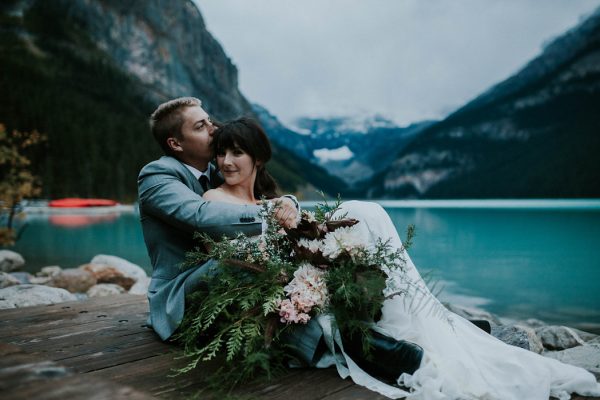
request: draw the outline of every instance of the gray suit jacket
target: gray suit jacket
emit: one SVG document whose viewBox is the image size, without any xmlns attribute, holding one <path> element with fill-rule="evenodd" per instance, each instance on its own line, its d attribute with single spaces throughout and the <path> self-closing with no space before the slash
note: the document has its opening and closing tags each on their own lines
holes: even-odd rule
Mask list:
<svg viewBox="0 0 600 400">
<path fill-rule="evenodd" d="M 203 189 L 192 173 L 174 157 L 165 156 L 148 164 L 141 170 L 138 180 L 140 215 L 144 238 L 153 268 L 152 277 L 148 292 L 150 308 L 150 324 L 164 341 L 176 330 L 183 317 L 185 306 L 185 295 L 194 290 L 200 277 L 205 274 L 211 265 L 216 263 L 211 261 L 193 268 L 182 270 L 181 265 L 185 259 L 185 254 L 198 244 L 193 239 L 194 231 L 204 232 L 215 238 L 220 238 L 224 235 L 232 237 L 241 232 L 250 235 L 257 235 L 261 233 L 260 207 L 251 205 L 237 205 L 215 202 L 207 202 L 202 199 Z M 211 184 L 222 183 L 211 164 Z"/>
</svg>

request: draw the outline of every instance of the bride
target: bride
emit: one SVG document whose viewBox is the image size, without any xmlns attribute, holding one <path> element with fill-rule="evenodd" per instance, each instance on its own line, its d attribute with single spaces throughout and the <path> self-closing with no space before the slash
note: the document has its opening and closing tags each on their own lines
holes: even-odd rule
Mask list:
<svg viewBox="0 0 600 400">
<path fill-rule="evenodd" d="M 342 378 L 349 376 L 357 383 L 391 398 L 429 399 L 546 400 L 551 396 L 569 400 L 571 392 L 589 396 L 600 396 L 600 386 L 592 374 L 581 368 L 575 367 L 502 342 L 461 317 L 448 311 L 430 292 L 406 252 L 406 266 L 405 271 L 411 283 L 409 291 L 384 301 L 381 318 L 373 328 L 377 332 L 397 340 L 415 343 L 423 349 L 424 354 L 416 371 L 401 374 L 394 385 L 390 385 L 366 373 L 344 350 L 344 345 L 329 316 L 323 315 L 317 318 L 329 351 L 316 366 L 324 367 L 335 364 Z M 217 163 L 225 181 L 220 187 L 207 191 L 203 196 L 205 200 L 244 204 L 256 204 L 261 197 L 276 198 L 276 183 L 266 170 L 265 165 L 271 156 L 270 144 L 262 129 L 250 119 L 242 118 L 222 125 L 215 134 L 212 144 Z M 354 201 L 343 202 L 340 212 L 360 221 L 356 226 L 367 242 L 374 243 L 379 239 L 388 240 L 393 247 L 402 248 L 402 244 L 391 220 L 383 208 L 374 203 Z M 389 275 L 387 292 L 391 293 L 407 276 Z"/>
</svg>

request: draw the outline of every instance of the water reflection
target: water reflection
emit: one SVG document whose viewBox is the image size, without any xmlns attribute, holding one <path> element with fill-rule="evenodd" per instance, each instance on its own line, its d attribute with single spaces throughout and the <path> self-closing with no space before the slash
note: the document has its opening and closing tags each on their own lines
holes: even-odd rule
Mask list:
<svg viewBox="0 0 600 400">
<path fill-rule="evenodd" d="M 70 228 L 78 228 L 104 222 L 114 222 L 119 217 L 119 213 L 109 213 L 101 215 L 72 214 L 50 215 L 48 218 L 49 223 L 54 226 Z"/>
</svg>

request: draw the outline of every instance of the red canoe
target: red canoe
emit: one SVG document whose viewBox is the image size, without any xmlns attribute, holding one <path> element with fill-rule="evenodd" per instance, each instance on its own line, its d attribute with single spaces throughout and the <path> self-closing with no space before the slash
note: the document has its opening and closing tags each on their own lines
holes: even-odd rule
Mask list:
<svg viewBox="0 0 600 400">
<path fill-rule="evenodd" d="M 106 199 L 80 198 L 64 198 L 64 199 L 51 200 L 48 204 L 49 207 L 67 207 L 71 208 L 90 207 L 106 207 L 119 205 L 117 201 Z"/>
</svg>

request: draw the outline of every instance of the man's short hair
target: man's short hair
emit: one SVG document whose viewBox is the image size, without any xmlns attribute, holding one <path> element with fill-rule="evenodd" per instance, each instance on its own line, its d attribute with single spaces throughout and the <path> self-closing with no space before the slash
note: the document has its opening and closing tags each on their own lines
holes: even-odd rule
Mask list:
<svg viewBox="0 0 600 400">
<path fill-rule="evenodd" d="M 196 106 L 201 107 L 201 101 L 194 97 L 181 97 L 166 102 L 159 105 L 155 111 L 150 115 L 150 129 L 155 139 L 163 150 L 165 154 L 173 154 L 167 143 L 167 138 L 172 137 L 183 139 L 181 129 L 184 121 L 182 113 L 188 107 Z"/>
</svg>

